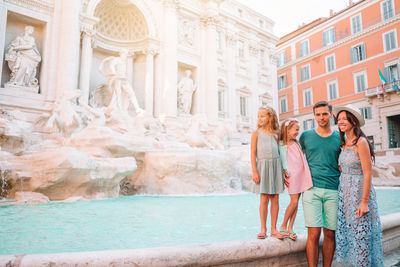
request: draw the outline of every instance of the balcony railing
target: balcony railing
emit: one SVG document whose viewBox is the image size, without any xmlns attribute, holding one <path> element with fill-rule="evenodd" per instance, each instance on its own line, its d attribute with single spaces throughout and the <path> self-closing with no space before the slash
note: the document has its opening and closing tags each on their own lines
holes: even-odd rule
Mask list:
<svg viewBox="0 0 400 267">
<path fill-rule="evenodd" d="M 382 85 L 378 85 L 370 87 L 366 89 L 366 97 L 378 96 L 384 94 L 386 94 L 392 92 L 396 92 L 396 91 L 400 93 L 400 91 L 393 88 L 395 84 L 399 89 L 400 87 L 400 80 L 396 80 L 396 81 L 388 83 L 385 83 L 382 89 Z"/>
</svg>

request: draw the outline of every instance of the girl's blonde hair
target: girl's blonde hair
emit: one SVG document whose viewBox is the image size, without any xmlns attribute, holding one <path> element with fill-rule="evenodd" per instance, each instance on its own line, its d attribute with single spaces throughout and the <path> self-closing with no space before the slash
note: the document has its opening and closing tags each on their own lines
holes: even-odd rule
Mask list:
<svg viewBox="0 0 400 267">
<path fill-rule="evenodd" d="M 277 115 L 274 109 L 270 107 L 260 107 L 259 110 L 266 111 L 268 116 L 273 118 L 270 120 L 269 121 L 269 125 L 266 127 L 278 136 L 279 136 L 279 125 Z M 258 124 L 257 127 L 259 128 L 262 126 Z"/>
<path fill-rule="evenodd" d="M 280 135 L 279 140 L 281 142 L 285 145 L 287 145 L 288 141 L 288 130 L 292 128 L 294 125 L 299 123 L 299 121 L 298 120 L 294 118 L 290 118 L 282 122 L 281 127 Z"/>
</svg>

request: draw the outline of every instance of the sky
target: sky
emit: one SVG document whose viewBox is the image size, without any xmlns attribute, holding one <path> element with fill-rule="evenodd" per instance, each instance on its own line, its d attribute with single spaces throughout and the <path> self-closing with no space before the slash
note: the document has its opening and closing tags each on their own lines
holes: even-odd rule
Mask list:
<svg viewBox="0 0 400 267">
<path fill-rule="evenodd" d="M 330 9 L 336 12 L 348 7 L 349 0 L 236 0 L 239 2 L 257 11 L 267 17 L 273 20 L 275 24 L 273 32 L 278 38 L 297 29 L 303 22 L 308 23 L 320 17 L 329 17 Z M 358 0 L 353 0 L 353 2 L 358 2 Z"/>
</svg>

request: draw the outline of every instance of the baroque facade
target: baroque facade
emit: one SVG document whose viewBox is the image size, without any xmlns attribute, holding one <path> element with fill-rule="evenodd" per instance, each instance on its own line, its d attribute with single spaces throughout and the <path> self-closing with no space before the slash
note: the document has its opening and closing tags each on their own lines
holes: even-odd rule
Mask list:
<svg viewBox="0 0 400 267">
<path fill-rule="evenodd" d="M 54 109 L 58 99 L 68 90 L 81 90 L 80 103 L 91 103 L 91 99 L 98 88 L 107 83 L 107 78 L 98 67 L 110 56 L 118 57 L 122 50 L 126 52 L 126 78 L 135 95 L 140 107 L 148 114 L 161 119 L 176 118 L 204 113 L 211 124 L 229 120 L 234 129 L 234 136 L 239 142 L 246 143 L 250 132 L 256 125 L 258 107 L 262 105 L 277 107 L 276 72 L 275 44 L 277 39 L 272 33 L 273 21 L 233 0 L 54 0 L 0 0 L 0 71 L 1 75 L 0 94 L 0 107 L 5 110 L 20 110 L 32 121 Z M 23 34 L 27 25 L 34 28 L 31 34 L 35 41 L 35 48 L 42 57 L 35 61 L 35 88 L 28 90 L 8 83 L 15 75 L 6 59 L 12 45 Z M 192 87 L 190 93 L 191 103 L 184 108 L 188 114 L 183 114 L 178 107 L 179 100 L 178 85 L 189 69 Z"/>
<path fill-rule="evenodd" d="M 400 99 L 399 84 L 400 48 L 399 44 L 400 22 L 400 0 L 362 0 L 355 3 L 349 0 L 349 6 L 335 14 L 331 13 L 329 18 L 320 18 L 282 37 L 277 43 L 278 63 L 277 75 L 280 112 L 280 119 L 295 117 L 299 119 L 303 130 L 310 129 L 316 127 L 312 107 L 317 102 L 323 100 L 329 101 L 333 105 L 339 105 L 352 104 L 360 108 L 366 121 L 363 128 L 371 142 L 377 150 L 386 150 L 400 147 Z"/>
</svg>

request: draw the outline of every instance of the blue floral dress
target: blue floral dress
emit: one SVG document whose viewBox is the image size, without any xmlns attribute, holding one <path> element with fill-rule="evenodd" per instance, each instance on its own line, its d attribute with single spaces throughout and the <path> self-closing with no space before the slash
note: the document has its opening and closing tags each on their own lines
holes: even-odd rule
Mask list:
<svg viewBox="0 0 400 267">
<path fill-rule="evenodd" d="M 336 233 L 336 261 L 341 262 L 349 263 L 355 266 L 383 266 L 382 231 L 381 223 L 379 217 L 375 191 L 372 185 L 369 197 L 369 213 L 358 219 L 356 212 L 361 202 L 362 196 L 364 178 L 361 166 L 359 155 L 355 153 L 353 149 L 349 148 L 340 153 L 339 162 L 342 170 L 338 192 L 338 221 Z"/>
</svg>

